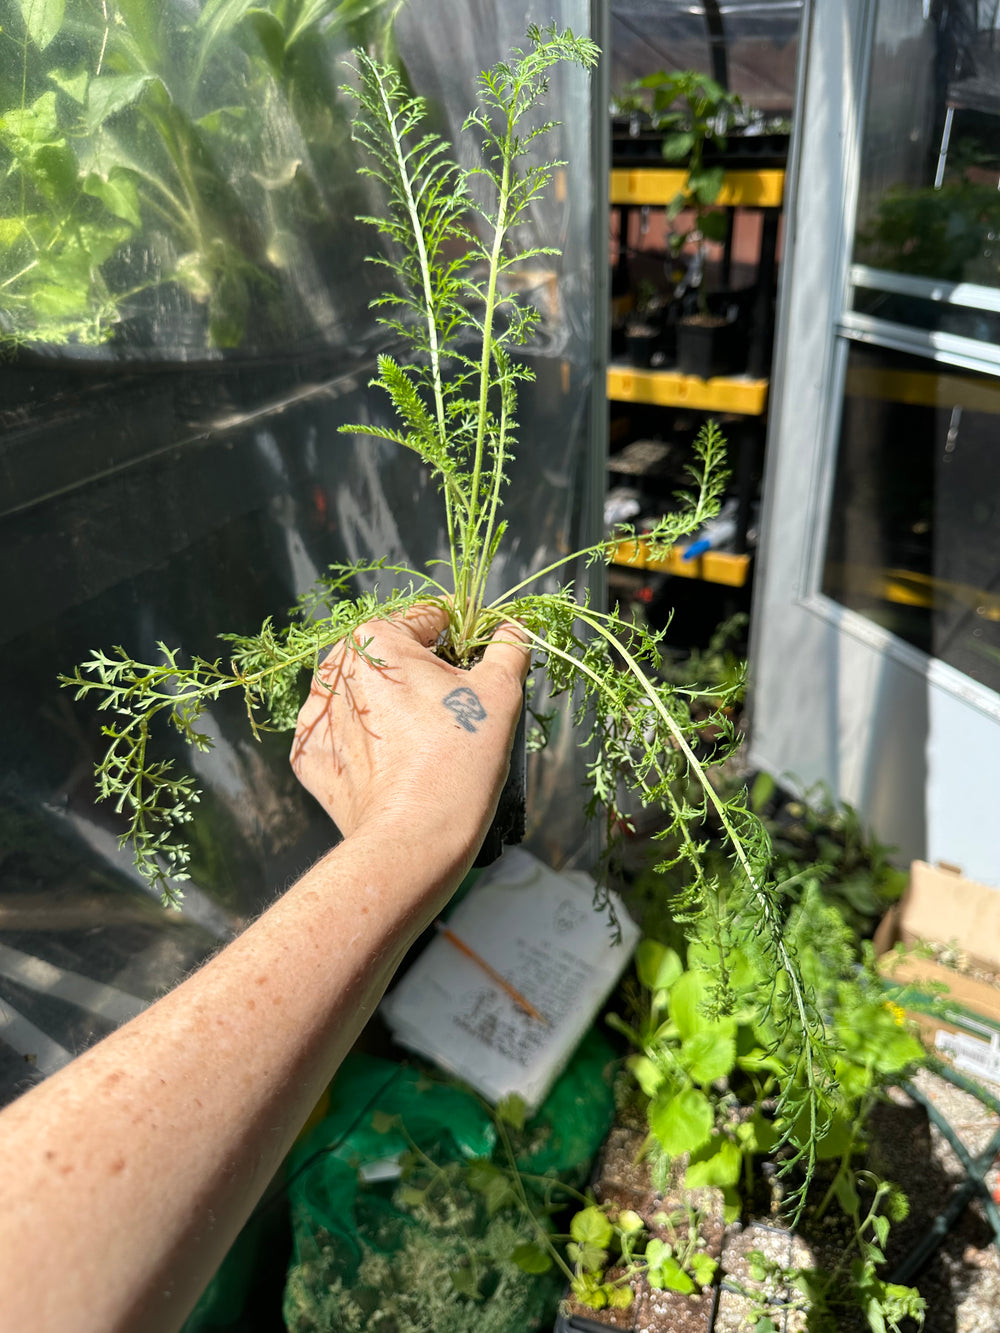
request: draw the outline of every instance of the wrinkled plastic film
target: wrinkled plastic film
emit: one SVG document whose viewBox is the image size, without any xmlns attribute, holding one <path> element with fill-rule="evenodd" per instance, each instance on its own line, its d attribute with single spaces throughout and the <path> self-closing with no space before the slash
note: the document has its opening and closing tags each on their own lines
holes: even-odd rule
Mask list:
<svg viewBox="0 0 1000 1333">
<path fill-rule="evenodd" d="M 281 623 L 296 599 L 332 563 L 381 555 L 419 567 L 445 554 L 441 498 L 415 458 L 385 443 L 338 434 L 340 424 L 360 420 L 390 425 L 387 405 L 368 390 L 375 350 L 389 341 L 367 310 L 375 270 L 359 261 L 378 238 L 353 222 L 355 175 L 349 154 L 323 184 L 340 210 L 335 234 L 303 228 L 295 244 L 314 247 L 294 276 L 322 316 L 266 325 L 266 306 L 251 306 L 239 346 L 209 347 L 205 309 L 189 324 L 191 293 L 129 319 L 111 341 L 84 347 L 31 341 L 0 364 L 0 680 L 8 707 L 0 745 L 0 1100 L 45 1076 L 172 984 L 245 923 L 331 844 L 331 826 L 296 783 L 287 764 L 288 734 L 251 739 L 240 702 L 224 697 L 205 717 L 216 748 L 193 755 L 168 734 L 159 736 L 160 753 L 195 773 L 204 793 L 193 826 L 193 873 L 180 914 L 165 911 L 136 876 L 112 808 L 94 803 L 93 764 L 103 751 L 102 716 L 58 687 L 56 675 L 120 642 L 139 660 L 156 661 L 158 641 L 213 659 L 223 651 L 218 634 L 254 632 L 268 614 Z M 554 77 L 551 109 L 564 123 L 546 149 L 568 163 L 532 222 L 540 243 L 561 245 L 565 254 L 524 279 L 546 296 L 538 344 L 529 354 L 538 378 L 522 389 L 517 457 L 511 466 L 508 547 L 495 572 L 495 592 L 593 539 L 582 513 L 588 483 L 593 330 L 591 115 L 587 78 L 577 70 Z M 464 11 L 460 26 L 443 3 L 401 10 L 393 37 L 414 86 L 426 81 L 442 121 L 457 127 L 471 105 L 475 74 L 524 37 L 525 15 L 482 3 Z M 532 769 L 529 826 L 546 830 L 534 845 L 556 863 L 576 855 L 585 838 L 580 793 L 583 771 L 572 730 L 561 722 L 552 753 Z M 587 6 L 565 3 L 543 16 L 586 32 Z M 351 35 L 333 27 L 329 56 L 336 62 Z"/>
</svg>

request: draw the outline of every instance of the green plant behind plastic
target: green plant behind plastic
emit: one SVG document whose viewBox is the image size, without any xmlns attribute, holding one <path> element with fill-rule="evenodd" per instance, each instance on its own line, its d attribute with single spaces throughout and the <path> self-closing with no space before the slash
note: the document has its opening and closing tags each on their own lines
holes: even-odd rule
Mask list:
<svg viewBox="0 0 1000 1333">
<path fill-rule="evenodd" d="M 298 249 L 309 232 L 351 218 L 359 198 L 352 196 L 349 124 L 332 79 L 332 54 L 359 37 L 390 55 L 396 0 L 209 0 L 198 10 L 161 0 L 0 0 L 0 64 L 5 92 L 0 107 L 0 342 L 101 343 L 134 310 L 174 311 L 178 334 L 211 349 L 241 346 L 252 314 L 266 312 L 275 339 L 311 319 L 293 282 Z"/>
<path fill-rule="evenodd" d="M 821 884 L 825 900 L 837 906 L 845 921 L 860 939 L 871 936 L 885 912 L 904 893 L 908 875 L 890 860 L 895 849 L 880 842 L 851 805 L 837 802 L 822 784 L 813 785 L 799 800 L 781 793 L 769 775 L 760 774 L 751 788 L 751 805 L 763 819 L 771 837 L 777 877 L 791 903 L 799 900 L 806 884 Z"/>
</svg>

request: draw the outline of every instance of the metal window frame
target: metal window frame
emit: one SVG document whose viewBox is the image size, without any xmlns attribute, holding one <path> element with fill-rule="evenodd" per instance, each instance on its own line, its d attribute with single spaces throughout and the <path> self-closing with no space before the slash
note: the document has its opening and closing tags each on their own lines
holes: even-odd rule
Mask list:
<svg viewBox="0 0 1000 1333">
<path fill-rule="evenodd" d="M 948 364 L 995 377 L 1000 375 L 1000 346 L 964 336 L 922 329 L 846 310 L 835 324 L 835 332 L 839 336 L 925 357 L 937 363 Z"/>
<path fill-rule="evenodd" d="M 849 281 L 851 286 L 920 298 L 937 303 L 990 311 L 1000 312 L 1000 288 L 971 283 L 953 283 L 938 279 L 886 270 L 855 263 L 850 266 Z"/>
</svg>

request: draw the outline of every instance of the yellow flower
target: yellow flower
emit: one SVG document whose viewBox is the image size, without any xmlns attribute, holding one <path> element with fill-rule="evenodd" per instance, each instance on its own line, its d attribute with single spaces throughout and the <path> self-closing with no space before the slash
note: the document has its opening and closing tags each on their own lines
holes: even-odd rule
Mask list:
<svg viewBox="0 0 1000 1333">
<path fill-rule="evenodd" d="M 892 1015 L 897 1026 L 904 1026 L 906 1019 L 906 1014 L 904 1009 L 900 1006 L 890 1001 L 886 1001 L 884 1006 Z"/>
</svg>

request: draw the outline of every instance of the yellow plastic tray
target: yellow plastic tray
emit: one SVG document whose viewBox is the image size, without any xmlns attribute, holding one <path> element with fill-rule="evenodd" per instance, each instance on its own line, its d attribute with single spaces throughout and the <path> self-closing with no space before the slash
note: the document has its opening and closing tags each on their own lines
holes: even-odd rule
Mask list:
<svg viewBox="0 0 1000 1333">
<path fill-rule="evenodd" d="M 607 376 L 607 398 L 619 401 L 629 401 L 665 407 L 686 407 L 698 410 L 728 412 L 745 415 L 761 415 L 766 408 L 769 383 L 767 379 L 752 379 L 748 377 L 717 377 L 705 380 L 670 370 L 639 369 L 631 367 L 609 366 Z"/>
<path fill-rule="evenodd" d="M 686 562 L 680 549 L 673 549 L 665 560 L 649 559 L 647 541 L 641 537 L 620 541 L 613 560 L 614 564 L 735 587 L 745 586 L 749 573 L 751 555 L 708 551 L 692 560 Z"/>
<path fill-rule="evenodd" d="M 642 168 L 633 170 L 613 169 L 610 178 L 610 202 L 614 205 L 625 204 L 666 206 L 685 188 L 688 174 L 685 169 Z M 785 172 L 781 169 L 739 170 L 726 173 L 717 204 L 728 207 L 781 207 L 783 200 Z"/>
</svg>

